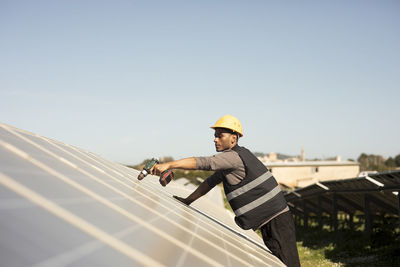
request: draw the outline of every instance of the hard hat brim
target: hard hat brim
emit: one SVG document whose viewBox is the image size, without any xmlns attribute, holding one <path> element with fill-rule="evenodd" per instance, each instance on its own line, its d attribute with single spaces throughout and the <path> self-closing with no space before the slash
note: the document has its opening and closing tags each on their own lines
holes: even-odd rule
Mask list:
<svg viewBox="0 0 400 267">
<path fill-rule="evenodd" d="M 236 131 L 235 131 L 232 129 L 226 127 L 216 126 L 211 126 L 210 128 L 215 130 L 219 128 L 220 129 L 226 129 L 230 131 L 235 134 L 236 134 L 240 135 L 238 136 L 241 137 L 244 135 L 240 133 Z"/>
</svg>

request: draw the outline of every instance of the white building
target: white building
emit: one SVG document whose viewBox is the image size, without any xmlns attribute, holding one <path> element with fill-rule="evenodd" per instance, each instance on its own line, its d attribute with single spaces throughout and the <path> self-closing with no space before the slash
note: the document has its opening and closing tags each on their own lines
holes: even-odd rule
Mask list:
<svg viewBox="0 0 400 267">
<path fill-rule="evenodd" d="M 267 168 L 271 170 L 278 183 L 283 184 L 289 187 L 303 187 L 318 182 L 329 180 L 333 180 L 357 177 L 360 171 L 359 163 L 350 161 L 341 161 L 341 158 L 337 155 L 336 160 L 324 161 L 306 161 L 303 147 L 301 151 L 301 156 L 297 156 L 283 160 L 279 160 L 276 153 L 269 153 L 269 154 L 259 158 Z"/>
<path fill-rule="evenodd" d="M 333 180 L 357 177 L 360 171 L 359 163 L 350 161 L 301 161 L 299 162 L 272 162 L 265 164 L 272 172 L 277 181 L 280 183 L 290 187 L 303 187 L 318 182 L 329 180 Z"/>
</svg>

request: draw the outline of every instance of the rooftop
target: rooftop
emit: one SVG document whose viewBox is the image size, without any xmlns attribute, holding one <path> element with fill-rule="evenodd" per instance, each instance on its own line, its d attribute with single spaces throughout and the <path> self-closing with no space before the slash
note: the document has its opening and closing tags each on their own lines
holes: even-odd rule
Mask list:
<svg viewBox="0 0 400 267">
<path fill-rule="evenodd" d="M 310 166 L 358 166 L 359 164 L 358 162 L 346 161 L 307 161 L 287 162 L 282 161 L 278 162 L 264 162 L 265 165 L 269 167 L 291 167 Z"/>
</svg>

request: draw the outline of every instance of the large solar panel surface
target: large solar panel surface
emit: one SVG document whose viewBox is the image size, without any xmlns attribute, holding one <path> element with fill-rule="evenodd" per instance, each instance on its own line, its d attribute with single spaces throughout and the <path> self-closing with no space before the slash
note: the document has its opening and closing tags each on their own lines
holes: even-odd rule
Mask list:
<svg viewBox="0 0 400 267">
<path fill-rule="evenodd" d="M 96 155 L 78 148 L 0 123 L 0 252 L 1 266 L 181 266 L 285 266 L 267 250 L 258 236 L 253 231 L 242 231 L 233 222 L 232 215 L 223 208 L 219 189 L 215 188 L 207 197 L 199 200 L 189 207 L 175 200 L 172 195 L 187 196 L 195 188 L 178 181 L 173 181 L 165 188 L 160 185 L 157 177 L 149 176 L 141 181 L 137 180 L 138 171 L 106 160 Z"/>
</svg>

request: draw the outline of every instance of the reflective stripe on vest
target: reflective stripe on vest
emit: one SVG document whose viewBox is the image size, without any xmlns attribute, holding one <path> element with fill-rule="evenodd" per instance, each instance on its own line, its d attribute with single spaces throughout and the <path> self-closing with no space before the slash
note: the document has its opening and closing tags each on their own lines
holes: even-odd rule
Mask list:
<svg viewBox="0 0 400 267">
<path fill-rule="evenodd" d="M 268 171 L 262 175 L 256 179 L 255 179 L 249 183 L 244 185 L 241 187 L 233 191 L 226 195 L 227 200 L 230 201 L 230 200 L 239 196 L 256 187 L 262 183 L 266 181 L 271 177 L 272 177 L 272 173 Z"/>
<path fill-rule="evenodd" d="M 282 192 L 278 184 L 276 187 L 264 195 L 246 205 L 234 211 L 235 215 L 238 216 L 242 215 L 247 212 L 258 207 L 259 206 L 268 201 L 274 197 L 279 193 Z"/>
</svg>

